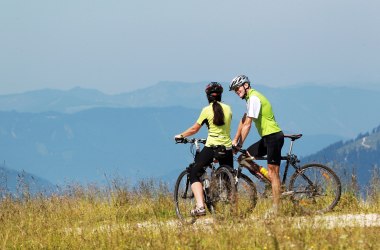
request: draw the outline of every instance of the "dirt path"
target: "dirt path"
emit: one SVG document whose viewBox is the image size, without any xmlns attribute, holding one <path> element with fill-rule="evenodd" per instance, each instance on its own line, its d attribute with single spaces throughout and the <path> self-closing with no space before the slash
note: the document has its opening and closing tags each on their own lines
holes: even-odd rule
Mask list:
<svg viewBox="0 0 380 250">
<path fill-rule="evenodd" d="M 329 229 L 333 228 L 342 227 L 380 227 L 380 214 L 348 214 L 344 215 L 323 215 L 311 217 L 300 217 L 294 219 L 294 225 L 300 228 L 305 227 L 325 228 Z"/>
<path fill-rule="evenodd" d="M 324 228 L 328 229 L 340 227 L 380 227 L 380 214 L 348 214 L 344 215 L 320 215 L 316 216 L 294 217 L 285 218 L 283 219 L 292 223 L 294 227 L 301 228 L 305 227 Z M 180 221 L 176 220 L 174 221 L 170 221 L 158 223 L 146 222 L 141 223 L 137 223 L 137 227 L 143 228 L 146 227 L 171 226 L 180 226 Z M 194 226 L 200 227 L 209 225 L 214 223 L 212 218 L 202 218 L 195 221 Z M 265 221 L 261 218 L 252 217 L 246 220 L 259 221 Z"/>
<path fill-rule="evenodd" d="M 373 214 L 357 214 L 335 215 L 322 215 L 314 216 L 296 217 L 280 218 L 282 221 L 292 223 L 293 227 L 298 228 L 324 228 L 329 229 L 341 227 L 380 227 L 380 214 Z M 99 233 L 100 232 L 110 232 L 118 230 L 130 230 L 134 228 L 148 229 L 152 230 L 164 227 L 177 228 L 183 227 L 182 226 L 179 220 L 169 220 L 171 221 L 159 222 L 148 222 L 124 224 L 102 225 L 95 228 L 67 228 L 63 231 L 67 233 L 80 235 L 85 232 Z M 198 229 L 212 230 L 211 225 L 215 224 L 212 218 L 207 217 L 198 219 L 192 226 Z M 262 218 L 252 217 L 246 220 L 251 221 L 265 223 L 265 222 Z"/>
</svg>

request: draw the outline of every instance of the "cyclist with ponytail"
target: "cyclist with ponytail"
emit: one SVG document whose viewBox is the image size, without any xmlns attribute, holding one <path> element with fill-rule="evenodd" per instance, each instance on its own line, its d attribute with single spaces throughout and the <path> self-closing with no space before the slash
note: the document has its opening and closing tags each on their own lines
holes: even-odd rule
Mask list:
<svg viewBox="0 0 380 250">
<path fill-rule="evenodd" d="M 190 171 L 190 182 L 192 191 L 196 200 L 196 207 L 189 212 L 194 216 L 201 216 L 206 214 L 204 199 L 202 182 L 199 180 L 204 171 L 204 167 L 212 162 L 214 157 L 214 147 L 222 147 L 225 151 L 225 155 L 223 158 L 219 158 L 219 163 L 222 165 L 227 165 L 233 167 L 233 161 L 232 142 L 230 136 L 230 128 L 232 117 L 232 112 L 230 106 L 221 102 L 221 99 L 223 91 L 223 87 L 217 82 L 212 82 L 207 85 L 205 90 L 209 105 L 203 108 L 196 122 L 189 128 L 180 134 L 175 136 L 175 138 L 181 138 L 190 136 L 196 134 L 205 123 L 209 131 L 206 144 L 200 153 L 196 155 L 194 165 Z"/>
</svg>

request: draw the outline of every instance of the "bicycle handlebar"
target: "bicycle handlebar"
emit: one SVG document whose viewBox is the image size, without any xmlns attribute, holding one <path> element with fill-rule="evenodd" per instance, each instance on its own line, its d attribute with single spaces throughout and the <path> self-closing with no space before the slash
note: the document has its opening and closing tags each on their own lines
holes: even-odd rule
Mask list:
<svg viewBox="0 0 380 250">
<path fill-rule="evenodd" d="M 188 138 L 184 137 L 182 138 L 175 138 L 175 142 L 178 143 L 185 143 L 183 144 L 190 143 L 194 144 L 196 143 L 200 143 L 204 144 L 206 143 L 206 139 L 200 138 Z"/>
<path fill-rule="evenodd" d="M 240 148 L 233 145 L 232 148 L 234 150 L 244 154 L 247 154 L 247 150 L 245 149 Z"/>
</svg>

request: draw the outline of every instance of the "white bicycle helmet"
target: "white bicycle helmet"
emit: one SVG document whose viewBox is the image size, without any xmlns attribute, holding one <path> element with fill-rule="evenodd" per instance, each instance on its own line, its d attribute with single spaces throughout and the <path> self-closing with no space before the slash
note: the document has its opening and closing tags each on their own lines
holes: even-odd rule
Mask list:
<svg viewBox="0 0 380 250">
<path fill-rule="evenodd" d="M 231 91 L 236 89 L 236 88 L 241 86 L 245 83 L 248 83 L 250 86 L 250 81 L 247 76 L 243 75 L 238 75 L 240 76 L 236 76 L 231 82 L 229 86 L 229 90 Z"/>
</svg>

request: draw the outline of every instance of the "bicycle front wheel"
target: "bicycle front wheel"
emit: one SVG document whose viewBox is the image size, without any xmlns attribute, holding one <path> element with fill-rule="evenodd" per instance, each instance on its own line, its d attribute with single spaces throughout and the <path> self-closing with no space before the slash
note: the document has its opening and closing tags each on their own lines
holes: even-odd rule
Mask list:
<svg viewBox="0 0 380 250">
<path fill-rule="evenodd" d="M 236 212 L 236 189 L 235 185 L 234 178 L 231 172 L 231 168 L 227 166 L 221 166 L 215 171 L 214 175 L 211 180 L 210 187 L 210 195 L 212 203 L 214 214 L 215 212 L 215 217 L 219 219 L 226 218 L 230 216 Z"/>
<path fill-rule="evenodd" d="M 241 173 L 237 183 L 236 186 L 237 196 L 237 200 L 238 212 L 239 216 L 244 217 L 250 216 L 257 203 L 258 198 L 257 195 L 257 190 L 255 185 L 251 179 L 247 176 L 245 174 Z"/>
<path fill-rule="evenodd" d="M 302 167 L 292 175 L 289 186 L 289 191 L 293 192 L 291 197 L 293 202 L 301 208 L 304 212 L 311 213 L 323 213 L 332 210 L 337 204 L 340 198 L 341 192 L 341 184 L 337 175 L 328 167 L 321 164 L 318 164 L 307 164 Z"/>
<path fill-rule="evenodd" d="M 195 222 L 195 217 L 191 216 L 190 211 L 195 207 L 196 203 L 193 192 L 192 192 L 190 184 L 189 174 L 187 170 L 184 170 L 179 176 L 176 182 L 174 192 L 174 198 L 176 214 L 181 221 L 186 224 L 191 224 Z"/>
</svg>

